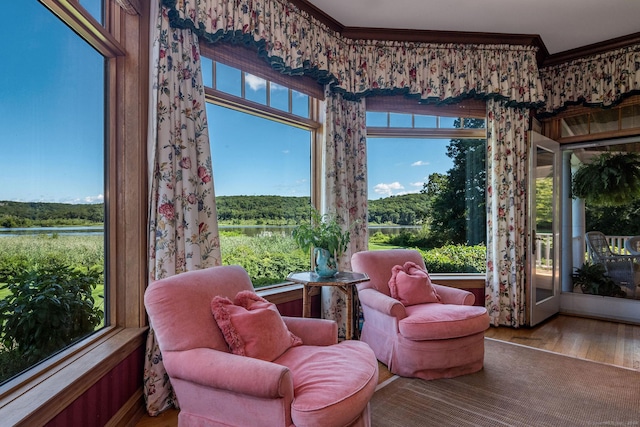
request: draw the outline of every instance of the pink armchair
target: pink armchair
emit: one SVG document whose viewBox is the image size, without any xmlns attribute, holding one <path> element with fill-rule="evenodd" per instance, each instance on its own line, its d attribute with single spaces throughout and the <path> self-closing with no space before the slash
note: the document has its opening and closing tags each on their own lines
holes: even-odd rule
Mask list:
<svg viewBox="0 0 640 427">
<path fill-rule="evenodd" d="M 164 364 L 180 405 L 179 426 L 323 426 L 370 426 L 369 403 L 378 381 L 378 365 L 374 354 L 367 344 L 357 341 L 337 342 L 337 325 L 333 321 L 318 319 L 281 317 L 289 331 L 301 339 L 303 344 L 290 347 L 273 361 L 233 354 L 212 313 L 212 301 L 215 296 L 225 296 L 232 300 L 241 291 L 254 291 L 247 272 L 241 266 L 222 266 L 184 273 L 154 282 L 148 288 L 145 294 L 145 305 L 162 353 Z"/>
<path fill-rule="evenodd" d="M 389 284 L 394 266 L 412 262 L 421 268 L 425 268 L 424 260 L 418 251 L 402 249 L 367 251 L 355 253 L 351 260 L 352 271 L 368 274 L 370 280 L 357 285 L 359 299 L 362 306 L 364 321 L 361 340 L 370 345 L 379 360 L 387 366 L 391 372 L 403 376 L 427 379 L 449 378 L 482 370 L 484 357 L 484 332 L 489 326 L 489 318 L 485 307 L 473 306 L 475 297 L 472 293 L 459 289 L 432 284 L 442 303 L 434 302 L 405 306 L 398 300 L 391 297 Z"/>
</svg>

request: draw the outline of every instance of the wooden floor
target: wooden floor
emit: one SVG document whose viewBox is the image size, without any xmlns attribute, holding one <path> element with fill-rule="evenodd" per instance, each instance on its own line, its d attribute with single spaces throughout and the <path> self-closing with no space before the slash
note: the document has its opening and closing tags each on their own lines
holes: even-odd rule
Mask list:
<svg viewBox="0 0 640 427">
<path fill-rule="evenodd" d="M 640 370 L 640 326 L 561 315 L 557 315 L 533 328 L 522 328 L 492 327 L 485 333 L 486 337 L 542 349 L 584 359 Z M 139 420 L 135 427 L 177 427 L 177 410 L 169 410 L 157 417 L 146 416 Z M 380 364 L 380 374 L 379 383 L 392 376 L 384 365 Z"/>
</svg>

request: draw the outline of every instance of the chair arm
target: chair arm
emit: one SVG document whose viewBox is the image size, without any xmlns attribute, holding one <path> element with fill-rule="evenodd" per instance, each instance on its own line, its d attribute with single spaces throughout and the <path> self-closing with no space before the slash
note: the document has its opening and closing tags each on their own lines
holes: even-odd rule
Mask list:
<svg viewBox="0 0 640 427">
<path fill-rule="evenodd" d="M 464 290 L 443 285 L 440 285 L 433 283 L 433 286 L 438 294 L 441 298 L 441 302 L 446 304 L 465 305 L 473 305 L 475 302 L 475 295 L 468 291 Z"/>
<path fill-rule="evenodd" d="M 305 318 L 281 316 L 290 331 L 301 339 L 305 345 L 309 345 L 326 346 L 338 343 L 338 332 L 337 323 L 332 320 L 312 318 Z"/>
<path fill-rule="evenodd" d="M 191 350 L 163 352 L 163 360 L 166 370 L 170 377 L 174 377 L 208 387 L 230 391 L 235 393 L 270 399 L 293 395 L 293 381 L 291 372 L 287 367 L 259 359 L 237 355 L 207 348 L 196 348 Z"/>
<path fill-rule="evenodd" d="M 358 289 L 358 297 L 362 305 L 365 305 L 375 310 L 394 317 L 400 320 L 407 317 L 406 311 L 404 305 L 399 301 L 376 290 L 371 288 L 365 288 L 361 289 Z"/>
</svg>

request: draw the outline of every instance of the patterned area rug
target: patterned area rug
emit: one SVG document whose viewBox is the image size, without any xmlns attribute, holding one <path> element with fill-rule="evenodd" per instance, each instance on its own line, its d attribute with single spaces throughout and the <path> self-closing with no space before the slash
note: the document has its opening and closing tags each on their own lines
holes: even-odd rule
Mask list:
<svg viewBox="0 0 640 427">
<path fill-rule="evenodd" d="M 537 427 L 640 426 L 640 371 L 632 370 L 580 359 L 486 338 L 484 370 L 477 373 L 456 378 L 428 381 L 397 377 L 380 385 L 371 402 L 372 427 L 465 426 L 518 426 Z"/>
</svg>

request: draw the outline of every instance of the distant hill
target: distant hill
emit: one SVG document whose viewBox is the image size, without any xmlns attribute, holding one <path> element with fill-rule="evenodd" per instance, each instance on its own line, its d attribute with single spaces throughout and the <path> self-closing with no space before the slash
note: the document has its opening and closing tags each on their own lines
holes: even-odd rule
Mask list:
<svg viewBox="0 0 640 427">
<path fill-rule="evenodd" d="M 368 203 L 369 212 L 368 217 L 370 223 L 381 224 L 406 225 L 420 225 L 425 221 L 429 214 L 429 199 L 427 195 L 422 193 L 414 193 L 410 194 L 393 196 L 376 200 L 370 200 Z"/>
<path fill-rule="evenodd" d="M 264 222 L 277 221 L 292 223 L 298 223 L 308 218 L 310 199 L 306 197 L 259 196 L 217 196 L 218 218 L 222 221 L 260 221 Z M 428 196 L 420 193 L 389 197 L 369 201 L 369 222 L 379 224 L 404 225 L 421 225 L 428 215 Z"/>
<path fill-rule="evenodd" d="M 218 196 L 217 201 L 218 219 L 227 223 L 236 221 L 240 223 L 276 223 L 297 224 L 309 218 L 310 197 L 260 196 Z M 0 227 L 16 227 L 104 224 L 104 204 L 72 204 L 56 203 L 0 201 Z M 369 201 L 369 222 L 380 224 L 407 225 L 420 225 L 427 215 L 427 196 L 423 194 L 408 194 Z"/>
<path fill-rule="evenodd" d="M 27 202 L 0 201 L 0 227 L 21 227 L 40 226 L 71 225 L 104 224 L 104 204 L 67 204 L 61 203 Z"/>
</svg>

